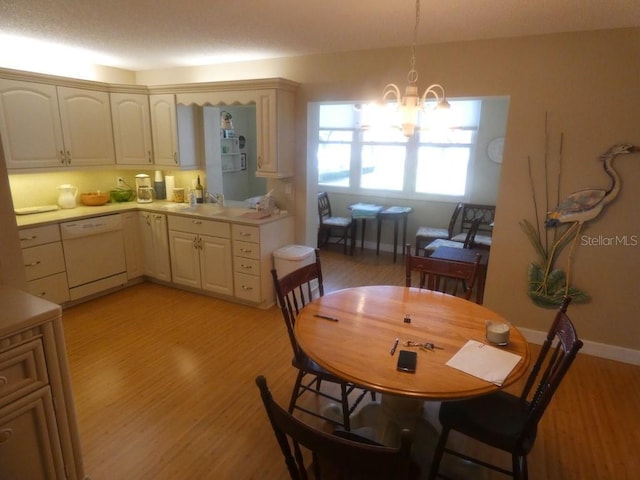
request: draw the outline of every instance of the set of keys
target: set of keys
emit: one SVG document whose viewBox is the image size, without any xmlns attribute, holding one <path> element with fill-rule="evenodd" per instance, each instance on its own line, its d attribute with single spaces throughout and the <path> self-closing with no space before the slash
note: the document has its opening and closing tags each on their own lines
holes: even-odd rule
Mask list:
<svg viewBox="0 0 640 480">
<path fill-rule="evenodd" d="M 429 351 L 433 351 L 436 349 L 443 350 L 443 347 L 436 346 L 436 345 L 430 342 L 426 342 L 422 343 L 413 341 L 406 341 L 402 344 L 406 347 L 418 347 L 424 350 Z"/>
</svg>

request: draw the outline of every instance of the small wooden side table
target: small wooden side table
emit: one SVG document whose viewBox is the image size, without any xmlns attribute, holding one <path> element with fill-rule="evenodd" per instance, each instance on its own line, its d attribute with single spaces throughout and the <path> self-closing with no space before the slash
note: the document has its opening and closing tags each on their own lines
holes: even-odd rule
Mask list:
<svg viewBox="0 0 640 480">
<path fill-rule="evenodd" d="M 402 246 L 406 245 L 406 240 L 408 216 L 413 210 L 411 207 L 393 206 L 383 210 L 378 213 L 377 236 L 377 246 L 376 253 L 379 254 L 381 233 L 381 224 L 383 220 L 393 220 L 394 224 L 394 238 L 393 261 L 396 264 L 397 254 L 398 232 L 400 219 L 403 219 L 403 231 Z M 404 256 L 404 247 L 400 249 Z"/>
<path fill-rule="evenodd" d="M 357 203 L 347 206 L 351 213 L 352 218 L 356 223 L 359 219 L 361 222 L 361 250 L 363 249 L 366 226 L 366 220 L 378 220 L 378 229 L 380 221 L 378 215 L 385 208 L 382 206 L 373 204 Z"/>
</svg>

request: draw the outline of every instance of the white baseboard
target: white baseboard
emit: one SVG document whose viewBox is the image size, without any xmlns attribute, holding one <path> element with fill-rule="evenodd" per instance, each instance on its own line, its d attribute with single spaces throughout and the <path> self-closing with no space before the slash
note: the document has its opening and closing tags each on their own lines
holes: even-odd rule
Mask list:
<svg viewBox="0 0 640 480">
<path fill-rule="evenodd" d="M 618 361 L 634 365 L 640 365 L 640 351 L 632 349 L 590 341 L 586 340 L 580 352 L 599 357 Z M 536 344 L 542 344 L 546 337 L 547 332 L 538 331 L 519 327 L 518 329 L 529 342 Z"/>
</svg>

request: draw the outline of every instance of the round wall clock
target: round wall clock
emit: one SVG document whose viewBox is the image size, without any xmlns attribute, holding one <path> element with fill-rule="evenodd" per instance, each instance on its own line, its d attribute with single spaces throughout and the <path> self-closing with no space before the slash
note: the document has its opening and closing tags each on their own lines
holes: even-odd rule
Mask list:
<svg viewBox="0 0 640 480">
<path fill-rule="evenodd" d="M 503 155 L 504 141 L 504 137 L 497 137 L 489 142 L 487 149 L 487 152 L 490 160 L 496 163 L 502 163 Z"/>
</svg>

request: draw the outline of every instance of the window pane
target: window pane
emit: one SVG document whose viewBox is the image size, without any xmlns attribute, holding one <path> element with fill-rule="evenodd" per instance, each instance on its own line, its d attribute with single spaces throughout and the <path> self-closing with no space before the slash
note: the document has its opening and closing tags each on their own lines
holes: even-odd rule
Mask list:
<svg viewBox="0 0 640 480">
<path fill-rule="evenodd" d="M 404 146 L 380 145 L 364 145 L 362 151 L 361 188 L 399 191 L 403 191 L 403 183 L 404 175 L 406 150 Z"/>
<path fill-rule="evenodd" d="M 419 147 L 416 181 L 416 192 L 447 195 L 461 196 L 465 194 L 467 171 L 470 149 L 466 147 L 423 147 Z"/>
<path fill-rule="evenodd" d="M 408 140 L 399 129 L 389 127 L 384 129 L 382 128 L 371 129 L 363 131 L 363 141 L 369 143 L 369 142 L 384 143 L 397 143 L 406 144 Z"/>
<path fill-rule="evenodd" d="M 475 130 L 453 129 L 445 129 L 447 130 L 438 129 L 436 130 L 424 130 L 419 133 L 421 143 L 454 144 L 472 144 Z"/>
<path fill-rule="evenodd" d="M 345 144 L 321 143 L 318 147 L 318 183 L 324 185 L 349 186 L 351 148 L 350 144 Z"/>
</svg>

